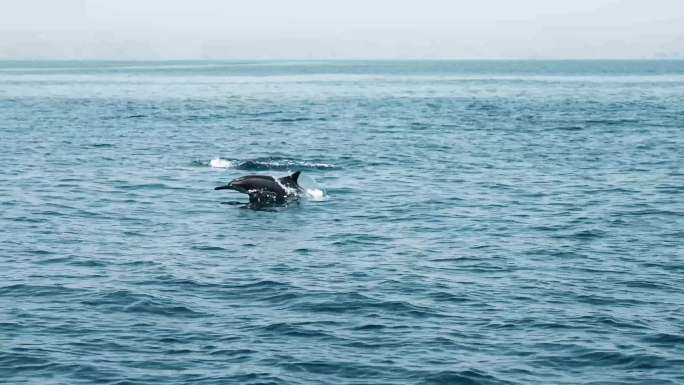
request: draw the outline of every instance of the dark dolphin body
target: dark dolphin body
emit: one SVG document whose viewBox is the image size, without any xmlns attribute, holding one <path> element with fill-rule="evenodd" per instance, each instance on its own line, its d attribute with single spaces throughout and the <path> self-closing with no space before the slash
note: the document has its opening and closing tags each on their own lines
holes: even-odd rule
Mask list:
<svg viewBox="0 0 684 385">
<path fill-rule="evenodd" d="M 277 179 L 271 176 L 261 175 L 251 175 L 245 176 L 235 179 L 226 185 L 214 188 L 216 190 L 231 189 L 249 195 L 250 207 L 256 208 L 268 206 L 283 205 L 297 200 L 301 189 L 297 182 L 300 172 L 298 171 L 291 175 Z"/>
</svg>

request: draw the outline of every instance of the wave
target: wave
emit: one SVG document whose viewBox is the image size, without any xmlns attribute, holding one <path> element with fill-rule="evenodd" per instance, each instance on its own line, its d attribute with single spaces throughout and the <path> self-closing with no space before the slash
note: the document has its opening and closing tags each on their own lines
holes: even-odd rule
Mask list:
<svg viewBox="0 0 684 385">
<path fill-rule="evenodd" d="M 337 169 L 336 165 L 328 163 L 300 160 L 282 157 L 268 157 L 242 160 L 217 157 L 207 162 L 194 162 L 195 165 L 209 166 L 213 168 L 246 170 L 255 171 L 276 170 L 280 171 L 295 170 L 314 170 Z"/>
<path fill-rule="evenodd" d="M 75 295 L 80 294 L 80 290 L 75 288 L 68 287 L 61 285 L 34 285 L 19 283 L 21 284 L 16 284 L 0 287 L 0 297 L 5 296 L 10 296 L 14 298 L 22 296 L 31 298 L 40 297 L 53 297 Z"/>
<path fill-rule="evenodd" d="M 451 370 L 446 370 L 435 373 L 432 373 L 423 378 L 421 383 L 432 384 L 511 384 L 511 382 L 493 376 L 485 372 L 474 369 L 461 370 L 463 371 Z"/>
<path fill-rule="evenodd" d="M 170 298 L 160 297 L 142 293 L 134 292 L 127 290 L 115 290 L 113 291 L 106 291 L 93 296 L 90 298 L 81 302 L 84 305 L 101 308 L 104 311 L 111 313 L 121 312 L 126 313 L 134 313 L 172 317 L 198 317 L 203 315 L 183 304 Z"/>
</svg>

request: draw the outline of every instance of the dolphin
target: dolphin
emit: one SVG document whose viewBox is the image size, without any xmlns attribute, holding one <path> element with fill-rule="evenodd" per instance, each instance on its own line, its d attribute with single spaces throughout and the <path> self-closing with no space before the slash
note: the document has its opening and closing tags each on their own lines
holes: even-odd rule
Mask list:
<svg viewBox="0 0 684 385">
<path fill-rule="evenodd" d="M 249 207 L 256 208 L 267 206 L 283 205 L 297 200 L 302 189 L 297 182 L 300 172 L 300 170 L 288 176 L 279 178 L 263 175 L 248 175 L 233 180 L 226 185 L 216 187 L 215 190 L 231 189 L 249 195 Z"/>
</svg>

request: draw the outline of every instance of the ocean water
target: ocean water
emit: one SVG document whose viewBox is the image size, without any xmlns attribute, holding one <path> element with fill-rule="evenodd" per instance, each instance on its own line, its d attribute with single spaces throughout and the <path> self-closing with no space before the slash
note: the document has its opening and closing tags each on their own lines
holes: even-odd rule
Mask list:
<svg viewBox="0 0 684 385">
<path fill-rule="evenodd" d="M 313 62 L 0 62 L 0 384 L 683 384 L 684 376 L 684 61 L 607 61 Z M 298 169 L 314 194 L 297 205 L 271 210 L 245 209 L 246 195 L 212 189 L 236 177 L 254 173 L 283 176 Z"/>
</svg>

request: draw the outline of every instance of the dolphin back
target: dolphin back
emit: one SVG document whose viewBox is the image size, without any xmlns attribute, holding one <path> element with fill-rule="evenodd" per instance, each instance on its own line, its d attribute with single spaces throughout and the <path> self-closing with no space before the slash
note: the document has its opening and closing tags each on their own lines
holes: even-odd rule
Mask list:
<svg viewBox="0 0 684 385">
<path fill-rule="evenodd" d="M 225 186 L 216 187 L 215 190 L 231 189 L 249 195 L 250 207 L 255 208 L 286 204 L 295 201 L 299 200 L 299 194 L 303 189 L 297 184 L 300 173 L 299 170 L 291 175 L 276 179 L 275 177 L 263 175 L 248 175 L 235 179 Z"/>
</svg>

